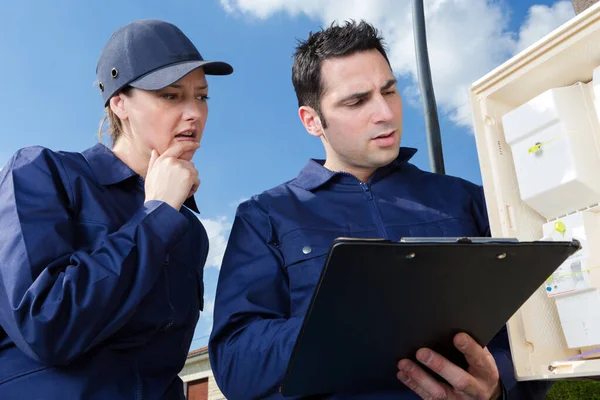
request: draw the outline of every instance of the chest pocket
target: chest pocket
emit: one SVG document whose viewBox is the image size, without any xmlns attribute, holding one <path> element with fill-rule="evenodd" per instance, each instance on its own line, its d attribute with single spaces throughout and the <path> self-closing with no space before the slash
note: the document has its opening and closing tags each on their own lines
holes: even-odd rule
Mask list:
<svg viewBox="0 0 600 400">
<path fill-rule="evenodd" d="M 336 238 L 346 236 L 345 232 L 314 229 L 298 229 L 282 237 L 280 246 L 284 260 L 285 269 L 288 276 L 291 300 L 291 310 L 292 316 L 302 316 L 306 312 L 327 257 L 331 245 Z"/>
</svg>

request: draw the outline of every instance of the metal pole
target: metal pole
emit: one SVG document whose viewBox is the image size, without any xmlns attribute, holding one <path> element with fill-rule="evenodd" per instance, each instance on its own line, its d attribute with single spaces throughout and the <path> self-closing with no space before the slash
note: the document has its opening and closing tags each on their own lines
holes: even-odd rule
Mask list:
<svg viewBox="0 0 600 400">
<path fill-rule="evenodd" d="M 438 116 L 434 92 L 431 75 L 427 45 L 423 0 L 413 0 L 413 22 L 415 46 L 419 82 L 423 103 L 425 118 L 427 138 L 430 162 L 432 172 L 437 173 L 445 174 L 442 146 Z"/>
</svg>

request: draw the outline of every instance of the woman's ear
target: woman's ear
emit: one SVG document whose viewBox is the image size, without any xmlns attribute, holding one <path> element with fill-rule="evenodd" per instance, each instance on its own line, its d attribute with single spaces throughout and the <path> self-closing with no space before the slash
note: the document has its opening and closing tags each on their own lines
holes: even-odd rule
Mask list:
<svg viewBox="0 0 600 400">
<path fill-rule="evenodd" d="M 119 119 L 123 120 L 127 120 L 128 118 L 127 110 L 126 105 L 126 99 L 124 94 L 120 93 L 112 97 L 109 102 L 109 106 L 113 112 Z"/>
</svg>

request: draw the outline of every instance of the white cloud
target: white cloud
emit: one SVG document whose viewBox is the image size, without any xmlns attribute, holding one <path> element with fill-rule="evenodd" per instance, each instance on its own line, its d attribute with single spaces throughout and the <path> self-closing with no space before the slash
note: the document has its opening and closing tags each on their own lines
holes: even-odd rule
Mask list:
<svg viewBox="0 0 600 400">
<path fill-rule="evenodd" d="M 220 269 L 226 247 L 229 234 L 232 224 L 229 218 L 225 216 L 214 219 L 200 219 L 207 232 L 209 240 L 209 252 L 206 263 L 205 268 L 214 267 Z"/>
<path fill-rule="evenodd" d="M 440 114 L 446 114 L 456 125 L 471 126 L 470 107 L 465 105 L 468 101 L 468 90 L 471 84 L 519 51 L 575 15 L 570 1 L 559 1 L 551 7 L 536 5 L 531 7 L 526 21 L 518 32 L 509 31 L 510 12 L 504 1 L 496 2 L 485 0 L 425 0 L 425 9 L 429 55 L 436 98 Z M 396 72 L 411 79 L 413 84 L 404 90 L 405 101 L 413 104 L 420 100 L 412 24 L 412 11 L 409 1 L 386 0 L 221 0 L 221 4 L 228 12 L 261 19 L 267 18 L 278 12 L 283 12 L 293 16 L 303 14 L 326 25 L 335 20 L 342 21 L 350 18 L 367 20 L 380 29 L 388 44 L 390 60 Z"/>
<path fill-rule="evenodd" d="M 220 0 L 220 2 L 223 8 L 229 13 L 235 12 L 234 11 L 234 9 L 229 0 Z"/>
<path fill-rule="evenodd" d="M 517 47 L 517 51 L 523 50 L 562 24 L 570 19 L 575 15 L 571 1 L 559 1 L 550 7 L 543 5 L 535 5 L 530 8 L 527 19 L 520 28 L 519 41 Z"/>
<path fill-rule="evenodd" d="M 323 6 L 327 6 L 329 2 L 326 0 L 320 4 L 320 0 L 220 0 L 220 3 L 227 12 L 232 13 L 240 12 L 247 15 L 252 15 L 262 19 L 267 18 L 279 11 L 285 11 L 294 16 L 301 13 L 306 14 L 312 17 L 317 17 Z M 334 2 L 338 4 L 342 2 Z"/>
<path fill-rule="evenodd" d="M 232 224 L 232 218 L 234 213 L 232 213 L 231 217 L 226 216 L 222 216 L 215 218 L 200 218 L 200 220 L 206 229 L 209 240 L 209 252 L 206 263 L 205 268 L 210 268 L 212 267 L 220 269 Z M 235 201 L 229 203 L 230 207 L 235 210 L 240 203 L 248 199 L 247 197 L 243 197 Z"/>
</svg>

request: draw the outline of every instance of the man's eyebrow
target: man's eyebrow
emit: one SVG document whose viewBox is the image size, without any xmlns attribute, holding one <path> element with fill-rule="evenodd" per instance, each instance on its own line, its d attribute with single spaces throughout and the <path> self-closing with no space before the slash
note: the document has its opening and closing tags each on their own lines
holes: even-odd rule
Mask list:
<svg viewBox="0 0 600 400">
<path fill-rule="evenodd" d="M 367 92 L 360 92 L 354 93 L 345 97 L 341 99 L 338 103 L 341 104 L 351 100 L 358 100 L 363 99 L 369 96 L 371 92 L 369 91 L 365 91 Z M 390 88 L 398 82 L 395 78 L 387 81 L 380 89 L 381 91 L 386 90 Z"/>
<path fill-rule="evenodd" d="M 381 87 L 381 90 L 386 90 L 390 88 L 397 83 L 397 80 L 394 78 L 389 80 Z"/>
<path fill-rule="evenodd" d="M 196 85 L 195 90 L 204 90 L 208 88 L 208 84 L 206 84 L 201 86 L 197 86 Z M 173 84 L 168 86 L 169 87 L 177 89 L 182 89 L 183 87 L 182 85 L 178 84 Z"/>
<path fill-rule="evenodd" d="M 368 91 L 364 92 L 360 92 L 354 93 L 341 99 L 338 103 L 341 104 L 351 100 L 358 100 L 363 99 L 369 96 L 370 92 L 371 91 Z"/>
</svg>

